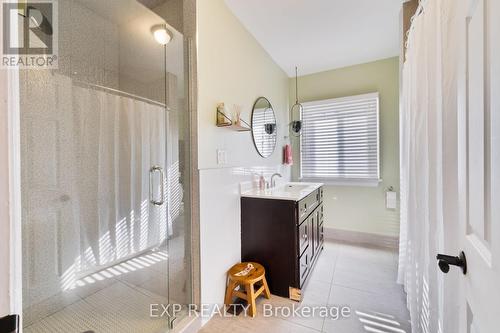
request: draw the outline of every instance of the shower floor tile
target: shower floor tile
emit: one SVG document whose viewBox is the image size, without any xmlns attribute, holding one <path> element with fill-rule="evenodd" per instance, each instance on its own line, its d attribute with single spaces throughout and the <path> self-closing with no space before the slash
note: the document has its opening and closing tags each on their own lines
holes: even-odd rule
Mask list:
<svg viewBox="0 0 500 333">
<path fill-rule="evenodd" d="M 152 299 L 139 291 L 122 283 L 117 281 L 109 287 L 105 288 L 86 298 L 75 303 L 52 315 L 43 319 L 23 330 L 27 333 L 74 333 L 93 331 L 96 333 L 107 332 L 111 333 L 126 332 L 134 333 L 137 332 L 157 332 L 167 327 L 167 318 L 150 318 L 149 313 Z"/>
<path fill-rule="evenodd" d="M 30 325 L 39 320 L 57 312 L 81 299 L 77 293 L 74 290 L 73 292 L 63 293 L 53 296 L 48 299 L 29 307 L 25 312 L 23 319 L 24 325 L 26 326 Z"/>
<path fill-rule="evenodd" d="M 169 263 L 171 269 L 167 269 L 168 262 L 167 249 L 146 252 L 137 257 L 103 270 L 78 281 L 75 289 L 69 290 L 52 297 L 25 310 L 24 321 L 24 333 L 81 333 L 85 332 L 104 333 L 145 332 L 154 333 L 164 331 L 168 326 L 168 318 L 150 318 L 150 304 L 168 304 L 168 272 L 171 276 L 170 284 L 175 287 L 176 299 L 171 298 L 171 302 L 186 304 L 187 292 L 183 289 L 186 273 L 182 271 L 186 268 L 181 258 Z M 184 243 L 177 242 L 175 247 L 171 245 L 170 249 L 181 253 L 178 248 Z"/>
</svg>

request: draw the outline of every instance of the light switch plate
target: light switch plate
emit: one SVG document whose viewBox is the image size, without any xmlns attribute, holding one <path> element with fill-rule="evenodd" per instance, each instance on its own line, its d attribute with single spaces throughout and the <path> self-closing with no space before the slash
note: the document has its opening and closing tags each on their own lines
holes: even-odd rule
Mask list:
<svg viewBox="0 0 500 333">
<path fill-rule="evenodd" d="M 217 149 L 217 164 L 219 165 L 223 165 L 227 163 L 227 155 L 226 151 L 221 149 Z"/>
</svg>

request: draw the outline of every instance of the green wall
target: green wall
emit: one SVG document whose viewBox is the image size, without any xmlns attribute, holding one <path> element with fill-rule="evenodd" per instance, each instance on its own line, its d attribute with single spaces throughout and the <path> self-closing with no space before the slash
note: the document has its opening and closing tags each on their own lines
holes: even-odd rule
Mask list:
<svg viewBox="0 0 500 333">
<path fill-rule="evenodd" d="M 385 188 L 392 186 L 399 192 L 399 120 L 398 116 L 399 104 L 399 57 L 394 57 L 373 62 L 313 74 L 299 77 L 299 99 L 303 102 L 362 94 L 378 91 L 380 96 L 380 146 L 381 176 L 382 180 L 377 187 L 355 186 L 343 186 L 331 185 L 325 186 L 325 227 L 346 230 L 393 236 L 399 236 L 399 211 L 385 209 Z M 293 139 L 294 157 L 293 178 L 297 180 L 299 173 L 299 140 Z M 290 79 L 290 106 L 295 103 L 295 84 L 294 79 Z"/>
</svg>

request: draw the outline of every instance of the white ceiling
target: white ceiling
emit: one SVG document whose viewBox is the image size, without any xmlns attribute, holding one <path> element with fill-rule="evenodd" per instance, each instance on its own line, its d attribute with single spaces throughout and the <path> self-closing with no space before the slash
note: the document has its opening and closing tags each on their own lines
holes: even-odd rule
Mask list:
<svg viewBox="0 0 500 333">
<path fill-rule="evenodd" d="M 226 0 L 227 5 L 236 16 L 284 71 L 290 76 L 294 76 L 294 66 L 299 66 L 299 75 L 303 75 L 395 56 L 399 54 L 399 11 L 404 0 L 250 0 Z"/>
</svg>

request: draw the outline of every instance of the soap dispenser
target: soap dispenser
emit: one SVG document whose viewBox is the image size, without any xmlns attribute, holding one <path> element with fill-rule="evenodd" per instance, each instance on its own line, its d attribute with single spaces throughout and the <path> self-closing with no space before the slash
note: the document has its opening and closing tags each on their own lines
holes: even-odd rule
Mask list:
<svg viewBox="0 0 500 333">
<path fill-rule="evenodd" d="M 264 178 L 263 174 L 261 174 L 259 180 L 259 190 L 265 190 L 266 184 L 265 178 Z"/>
</svg>

